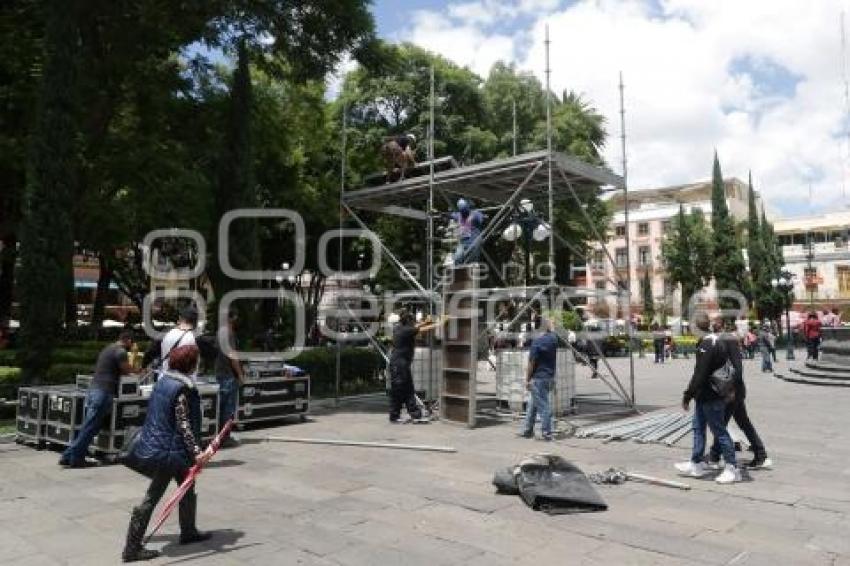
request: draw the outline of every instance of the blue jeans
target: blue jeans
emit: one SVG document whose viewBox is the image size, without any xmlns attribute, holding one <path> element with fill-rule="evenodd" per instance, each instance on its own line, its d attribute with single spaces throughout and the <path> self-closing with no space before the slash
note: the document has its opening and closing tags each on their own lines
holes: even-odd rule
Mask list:
<svg viewBox="0 0 850 566">
<path fill-rule="evenodd" d="M 704 461 L 706 444 L 706 426 L 711 430 L 712 434 L 720 446 L 720 450 L 727 465 L 736 465 L 736 461 L 734 445 L 726 427 L 726 403 L 721 399 L 710 401 L 696 401 L 693 419 L 693 428 L 694 440 L 691 461 L 696 463 Z"/>
<path fill-rule="evenodd" d="M 531 383 L 531 399 L 526 412 L 526 416 L 523 434 L 529 434 L 533 433 L 534 426 L 538 412 L 540 413 L 541 425 L 541 431 L 544 438 L 552 436 L 552 418 L 549 400 L 549 394 L 553 385 L 553 380 L 544 378 L 532 378 Z"/>
<path fill-rule="evenodd" d="M 772 365 L 771 353 L 768 347 L 760 347 L 760 351 L 762 358 L 761 370 L 764 372 L 773 370 Z"/>
<path fill-rule="evenodd" d="M 476 262 L 479 260 L 480 250 L 480 239 L 476 237 L 471 237 L 460 241 L 453 255 L 453 263 L 456 265 L 462 265 Z"/>
<path fill-rule="evenodd" d="M 89 445 L 100 430 L 105 418 L 111 413 L 114 395 L 101 389 L 91 387 L 87 392 L 85 400 L 84 420 L 81 428 L 77 436 L 62 454 L 61 461 L 70 464 L 75 464 L 83 462 Z"/>
<path fill-rule="evenodd" d="M 217 376 L 216 378 L 219 385 L 219 408 L 218 423 L 220 428 L 230 419 L 236 416 L 237 404 L 238 382 L 234 376 Z"/>
</svg>

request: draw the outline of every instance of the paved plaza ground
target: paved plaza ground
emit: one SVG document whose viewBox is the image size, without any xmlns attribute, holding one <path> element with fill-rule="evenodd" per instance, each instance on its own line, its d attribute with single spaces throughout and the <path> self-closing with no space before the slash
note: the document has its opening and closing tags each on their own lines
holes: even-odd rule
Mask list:
<svg viewBox="0 0 850 566">
<path fill-rule="evenodd" d="M 222 452 L 199 479 L 199 526 L 216 532 L 209 544 L 184 547 L 177 545 L 177 520 L 172 518 L 150 544 L 165 555 L 152 564 L 295 564 L 404 566 L 454 564 L 497 566 L 505 564 L 736 564 L 850 564 L 850 390 L 786 383 L 759 372 L 758 362 L 747 361 L 750 413 L 766 444 L 775 469 L 750 473 L 751 481 L 722 487 L 709 480 L 687 480 L 694 489 L 684 491 L 633 483 L 598 488 L 610 508 L 607 512 L 558 516 L 534 512 L 516 497 L 495 495 L 491 482 L 494 470 L 516 463 L 526 453 L 549 450 L 561 455 L 589 473 L 613 466 L 674 479 L 672 463 L 689 457 L 689 437 L 675 447 L 571 438 L 548 444 L 514 437 L 517 426 L 505 423 L 472 430 L 445 424 L 390 426 L 380 405 L 364 403 L 317 411 L 311 422 L 245 432 L 244 440 L 272 434 L 455 446 L 457 454 L 426 453 L 360 448 L 253 442 Z M 130 508 L 141 499 L 147 480 L 119 465 L 69 471 L 56 466 L 57 453 L 2 443 L 0 457 L 0 565 L 118 564 Z M 677 359 L 661 367 L 641 358 L 636 363 L 638 401 L 644 408 L 677 407 L 693 361 Z M 578 392 L 602 391 L 582 367 L 578 372 Z M 628 361 L 619 358 L 614 364 L 622 372 Z"/>
</svg>

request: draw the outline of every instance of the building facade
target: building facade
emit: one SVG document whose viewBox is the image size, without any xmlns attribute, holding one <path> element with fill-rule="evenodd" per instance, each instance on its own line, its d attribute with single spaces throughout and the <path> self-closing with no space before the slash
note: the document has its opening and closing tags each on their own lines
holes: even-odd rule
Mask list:
<svg viewBox="0 0 850 566">
<path fill-rule="evenodd" d="M 623 193 L 616 193 L 611 200 L 613 215 L 608 241 L 604 244 L 595 243 L 591 248 L 587 272 L 587 284 L 599 293 L 590 309 L 598 316 L 622 317 L 624 304 L 618 302 L 614 280 L 627 280 L 627 264 L 631 265 L 631 311 L 639 315 L 643 309 L 643 289 L 645 274 L 649 273 L 650 286 L 657 313 L 663 308 L 670 315 L 678 316 L 681 298 L 679 290 L 669 279 L 662 259 L 662 242 L 672 227 L 681 204 L 687 214 L 696 209 L 702 210 L 708 223 L 712 213 L 711 199 L 712 186 L 710 181 L 652 189 L 630 191 L 628 196 L 629 212 L 629 247 L 626 246 L 625 201 Z M 746 221 L 748 212 L 748 185 L 736 178 L 725 179 L 726 202 L 732 216 L 737 222 Z M 761 201 L 756 193 L 757 206 L 761 209 Z M 714 289 L 710 286 L 708 295 Z"/>
<path fill-rule="evenodd" d="M 805 310 L 809 308 L 823 308 L 844 307 L 850 305 L 850 233 L 850 211 L 837 211 L 820 215 L 776 220 L 774 226 L 783 254 L 787 270 L 794 274 L 794 310 Z"/>
</svg>

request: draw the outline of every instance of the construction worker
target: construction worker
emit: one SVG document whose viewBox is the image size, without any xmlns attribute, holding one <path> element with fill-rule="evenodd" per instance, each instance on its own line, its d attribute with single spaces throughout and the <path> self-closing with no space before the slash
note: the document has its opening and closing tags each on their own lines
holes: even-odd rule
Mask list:
<svg viewBox="0 0 850 566">
<path fill-rule="evenodd" d="M 538 413 L 540 414 L 542 440 L 547 441 L 552 441 L 552 418 L 549 395 L 553 388 L 556 366 L 558 338 L 553 329 L 552 321 L 542 316 L 540 325 L 542 333 L 533 340 L 529 354 L 529 361 L 526 379 L 526 386 L 531 395 L 526 412 L 526 418 L 520 436 L 527 438 L 533 438 L 535 421 Z"/>
<path fill-rule="evenodd" d="M 457 202 L 457 212 L 452 213 L 451 217 L 457 224 L 459 242 L 453 257 L 454 266 L 477 262 L 479 258 L 481 245 L 480 238 L 484 217 L 480 211 L 472 209 L 471 204 L 465 199 L 461 198 Z"/>
<path fill-rule="evenodd" d="M 393 348 L 389 364 L 390 384 L 390 404 L 389 419 L 391 423 L 399 423 L 402 406 L 406 407 L 409 417 L 415 421 L 422 420 L 422 412 L 416 398 L 411 369 L 415 348 L 415 341 L 417 334 L 431 330 L 439 325 L 428 318 L 419 323 L 415 323 L 415 317 L 413 313 L 405 309 L 399 313 L 399 322 L 393 330 Z"/>
</svg>

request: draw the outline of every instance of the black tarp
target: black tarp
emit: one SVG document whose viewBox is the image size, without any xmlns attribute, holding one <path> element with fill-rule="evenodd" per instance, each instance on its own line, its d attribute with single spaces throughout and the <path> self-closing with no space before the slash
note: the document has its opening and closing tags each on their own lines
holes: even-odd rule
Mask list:
<svg viewBox="0 0 850 566">
<path fill-rule="evenodd" d="M 558 514 L 607 510 L 607 506 L 583 472 L 577 467 L 557 455 L 545 454 L 537 454 L 526 458 L 517 465 L 495 472 L 493 482 L 499 493 L 519 495 L 525 503 L 534 509 L 551 514 Z"/>
</svg>

